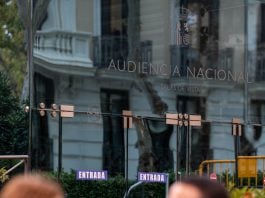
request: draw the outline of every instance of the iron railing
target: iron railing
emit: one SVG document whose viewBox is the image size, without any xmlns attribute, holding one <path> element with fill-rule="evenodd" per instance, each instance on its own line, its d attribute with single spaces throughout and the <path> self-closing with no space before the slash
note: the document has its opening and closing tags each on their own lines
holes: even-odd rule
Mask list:
<svg viewBox="0 0 265 198">
<path fill-rule="evenodd" d="M 123 36 L 99 36 L 93 38 L 93 58 L 94 66 L 102 68 L 108 67 L 110 64 L 112 60 L 113 60 L 115 64 L 119 64 L 118 62 L 122 62 L 120 64 L 123 64 L 123 61 L 127 61 L 128 51 L 128 42 L 127 37 Z"/>
<path fill-rule="evenodd" d="M 17 168 L 21 165 L 24 164 L 24 172 L 25 174 L 28 173 L 29 169 L 29 156 L 27 155 L 0 155 L 0 160 L 20 160 L 19 162 L 14 165 L 6 171 L 0 176 L 1 177 L 3 178 L 4 177 L 11 172 Z"/>
</svg>

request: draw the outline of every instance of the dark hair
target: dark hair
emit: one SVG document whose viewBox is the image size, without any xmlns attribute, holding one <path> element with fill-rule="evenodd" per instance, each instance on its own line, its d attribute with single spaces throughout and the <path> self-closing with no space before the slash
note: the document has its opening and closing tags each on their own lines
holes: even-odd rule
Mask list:
<svg viewBox="0 0 265 198">
<path fill-rule="evenodd" d="M 226 190 L 222 185 L 214 181 L 209 180 L 208 178 L 200 177 L 186 177 L 188 178 L 184 178 L 180 183 L 184 184 L 191 185 L 197 188 L 202 192 L 203 196 L 203 198 L 229 198 L 228 192 Z"/>
</svg>

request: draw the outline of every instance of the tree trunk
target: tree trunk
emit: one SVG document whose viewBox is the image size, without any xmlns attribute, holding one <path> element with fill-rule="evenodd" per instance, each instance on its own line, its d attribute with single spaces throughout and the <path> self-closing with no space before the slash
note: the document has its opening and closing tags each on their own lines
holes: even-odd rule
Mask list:
<svg viewBox="0 0 265 198">
<path fill-rule="evenodd" d="M 128 16 L 128 28 L 127 26 L 128 34 L 128 41 L 129 49 L 128 60 L 135 62 L 140 62 L 141 53 L 140 44 L 140 28 L 141 30 L 140 23 L 141 25 L 140 18 L 140 0 L 127 0 L 129 13 Z M 138 169 L 141 171 L 154 171 L 154 162 L 155 156 L 152 150 L 152 139 L 148 128 L 146 124 L 146 120 L 140 118 L 134 119 L 134 124 L 136 128 L 138 139 L 138 144 L 137 142 L 139 153 L 139 165 Z M 149 82 L 146 75 L 140 74 L 136 74 L 135 79 L 136 77 L 135 84 L 143 90 L 147 97 L 151 107 L 153 113 L 161 115 L 167 110 L 167 105 L 159 96 L 157 91 L 153 87 L 152 83 Z"/>
<path fill-rule="evenodd" d="M 139 160 L 138 169 L 141 171 L 146 171 L 146 172 L 150 171 L 154 171 L 154 155 L 152 151 L 152 140 L 149 132 L 147 128 L 146 124 L 144 120 L 140 118 L 134 118 L 134 120 L 133 120 L 136 127 L 136 128 L 138 139 L 137 145 L 139 153 Z"/>
</svg>

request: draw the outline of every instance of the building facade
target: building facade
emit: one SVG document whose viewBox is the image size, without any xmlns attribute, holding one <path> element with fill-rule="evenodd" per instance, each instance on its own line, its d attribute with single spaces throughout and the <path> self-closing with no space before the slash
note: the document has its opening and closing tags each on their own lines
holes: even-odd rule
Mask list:
<svg viewBox="0 0 265 198">
<path fill-rule="evenodd" d="M 62 163 L 65 171 L 82 169 L 107 170 L 112 176 L 124 173 L 124 161 L 125 147 L 123 123 L 121 115 L 123 110 L 132 110 L 134 117 L 133 128 L 129 129 L 129 178 L 135 178 L 138 170 L 163 171 L 176 170 L 175 165 L 178 161 L 181 171 L 185 171 L 188 133 L 191 138 L 191 154 L 190 169 L 195 172 L 201 162 L 208 159 L 234 159 L 234 138 L 231 134 L 232 128 L 231 122 L 234 117 L 242 120 L 243 132 L 240 138 L 240 155 L 264 155 L 265 149 L 263 130 L 265 108 L 264 65 L 264 31 L 265 1 L 223 0 L 169 0 L 165 1 L 153 0 L 51 0 L 45 17 L 37 31 L 34 38 L 34 106 L 37 107 L 43 101 L 48 108 L 54 103 L 58 105 L 66 104 L 75 106 L 74 118 L 63 118 L 63 150 Z M 58 117 L 54 118 L 48 114 L 42 117 L 36 111 L 33 121 L 33 139 L 32 151 L 34 168 L 57 170 L 58 152 Z M 177 126 L 166 125 L 165 116 L 166 112 L 202 115 L 202 127 L 192 127 L 189 134 L 185 127 L 178 128 L 179 143 L 178 154 L 176 152 Z"/>
</svg>

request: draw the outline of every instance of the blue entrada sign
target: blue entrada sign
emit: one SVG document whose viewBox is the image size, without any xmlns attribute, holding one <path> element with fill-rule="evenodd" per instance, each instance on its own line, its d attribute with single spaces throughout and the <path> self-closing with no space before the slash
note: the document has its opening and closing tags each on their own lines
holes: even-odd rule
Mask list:
<svg viewBox="0 0 265 198">
<path fill-rule="evenodd" d="M 76 179 L 79 180 L 107 180 L 108 178 L 108 172 L 104 170 L 105 171 L 101 171 L 87 170 L 79 170 L 77 171 L 76 172 Z"/>
<path fill-rule="evenodd" d="M 167 181 L 167 175 L 166 173 L 162 173 L 148 172 L 138 172 L 138 181 L 147 182 L 153 182 L 166 183 Z"/>
</svg>

